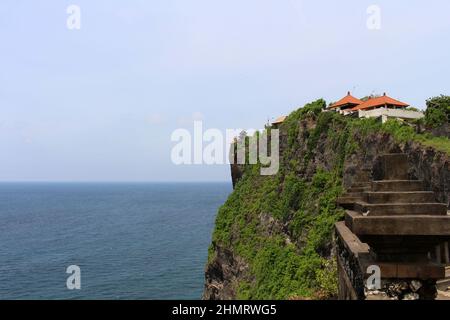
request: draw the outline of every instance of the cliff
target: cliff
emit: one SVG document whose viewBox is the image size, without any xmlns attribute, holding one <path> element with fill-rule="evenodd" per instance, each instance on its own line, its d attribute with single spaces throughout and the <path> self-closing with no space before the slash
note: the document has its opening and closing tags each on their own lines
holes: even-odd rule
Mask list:
<svg viewBox="0 0 450 320">
<path fill-rule="evenodd" d="M 345 117 L 333 112 L 321 112 L 326 104 L 324 100 L 317 100 L 293 112 L 280 127 L 280 171 L 274 176 L 260 176 L 259 165 L 241 165 L 233 164 L 231 168 L 234 190 L 226 202 L 219 210 L 217 217 L 205 273 L 204 299 L 303 299 L 308 298 L 325 299 L 337 297 L 337 275 L 332 236 L 334 223 L 342 219 L 344 211 L 336 206 L 336 200 L 353 181 L 359 179 L 361 173 L 367 172 L 375 178 L 378 172 L 377 166 L 380 154 L 402 152 L 408 155 L 411 178 L 424 180 L 427 188 L 436 192 L 438 201 L 448 204 L 450 187 L 450 144 L 448 138 L 436 138 L 429 135 L 416 134 L 412 127 L 393 121 L 382 124 L 373 119 L 362 120 Z"/>
</svg>

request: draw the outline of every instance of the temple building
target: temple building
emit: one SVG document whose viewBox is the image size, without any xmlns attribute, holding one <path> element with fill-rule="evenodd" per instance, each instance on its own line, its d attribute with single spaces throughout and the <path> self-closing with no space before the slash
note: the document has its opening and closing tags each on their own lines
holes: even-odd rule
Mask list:
<svg viewBox="0 0 450 320">
<path fill-rule="evenodd" d="M 352 96 L 350 92 L 348 92 L 346 96 L 330 106 L 329 109 L 332 110 L 339 112 L 343 114 L 351 113 L 351 110 L 356 107 L 364 103 L 363 102 L 363 101 Z"/>
<path fill-rule="evenodd" d="M 387 121 L 389 118 L 393 118 L 401 120 L 411 120 L 423 118 L 424 114 L 420 111 L 408 110 L 409 104 L 397 100 L 386 95 L 386 93 L 379 97 L 370 97 L 364 101 L 354 97 L 348 91 L 348 95 L 332 105 L 327 109 L 337 111 L 345 115 L 357 116 L 360 118 L 380 118 L 383 123 Z"/>
<path fill-rule="evenodd" d="M 353 108 L 352 111 L 363 110 L 365 111 L 372 110 L 379 108 L 403 109 L 404 109 L 410 106 L 406 103 L 399 101 L 388 96 L 384 92 L 383 96 L 377 97 L 370 97 L 364 102 Z"/>
<path fill-rule="evenodd" d="M 287 117 L 288 116 L 281 116 L 276 119 L 276 120 L 272 122 L 272 126 L 275 128 L 277 128 L 284 122 Z"/>
</svg>

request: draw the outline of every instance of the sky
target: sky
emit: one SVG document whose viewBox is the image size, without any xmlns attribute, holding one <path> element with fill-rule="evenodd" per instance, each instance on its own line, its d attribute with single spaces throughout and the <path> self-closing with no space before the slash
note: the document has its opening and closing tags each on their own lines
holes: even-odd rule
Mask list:
<svg viewBox="0 0 450 320">
<path fill-rule="evenodd" d="M 423 110 L 427 97 L 450 93 L 450 18 L 450 2 L 446 0 L 370 0 L 159 0 L 78 0 L 66 1 L 44 0 L 1 0 L 0 6 L 0 181 L 230 181 L 229 165 L 175 165 L 171 159 L 171 151 L 175 144 L 170 138 L 175 129 L 182 128 L 193 131 L 193 120 L 202 120 L 204 129 L 262 128 L 267 121 L 290 112 L 310 101 L 323 98 L 329 102 L 338 100 L 350 90 L 357 97 L 384 92 Z M 77 5 L 80 9 L 80 29 L 69 29 L 67 7 Z M 374 14 L 366 9 L 375 4 L 380 10 L 379 29 L 368 28 L 367 22 Z"/>
</svg>

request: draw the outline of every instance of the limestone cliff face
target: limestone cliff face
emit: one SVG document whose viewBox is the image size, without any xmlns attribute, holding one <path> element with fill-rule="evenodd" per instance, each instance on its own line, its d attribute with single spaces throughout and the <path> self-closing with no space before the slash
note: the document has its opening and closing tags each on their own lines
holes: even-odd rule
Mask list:
<svg viewBox="0 0 450 320">
<path fill-rule="evenodd" d="M 340 219 L 339 210 L 333 203 L 340 194 L 329 189 L 344 190 L 365 170 L 376 179 L 378 172 L 377 163 L 381 154 L 405 152 L 408 156 L 411 179 L 422 179 L 428 189 L 437 192 L 437 201 L 449 204 L 450 190 L 450 158 L 448 154 L 412 141 L 400 142 L 391 134 L 378 130 L 365 130 L 349 124 L 351 120 L 342 119 L 335 115 L 314 112 L 295 117 L 291 115 L 280 128 L 280 171 L 276 177 L 264 178 L 252 174 L 248 166 L 231 164 L 231 174 L 235 190 L 218 214 L 208 262 L 205 271 L 204 299 L 232 299 L 241 298 L 250 299 L 273 298 L 277 299 L 292 298 L 332 298 L 335 294 L 333 274 L 335 266 L 330 264 L 334 256 L 332 230 L 334 222 Z M 275 186 L 269 189 L 264 182 L 271 178 Z M 256 191 L 246 189 L 254 185 Z M 252 205 L 246 205 L 245 201 L 250 201 Z M 291 179 L 296 181 L 292 188 Z M 279 201 L 280 205 L 270 205 Z"/>
<path fill-rule="evenodd" d="M 236 295 L 236 288 L 238 285 L 240 278 L 244 277 L 248 270 L 248 266 L 242 258 L 235 256 L 231 250 L 218 246 L 214 246 L 214 258 L 208 265 L 205 275 L 206 284 L 203 296 L 203 299 L 210 300 L 226 300 L 234 298 Z"/>
<path fill-rule="evenodd" d="M 207 263 L 205 274 L 205 284 L 203 296 L 202 298 L 206 300 L 228 300 L 237 298 L 237 291 L 241 282 L 252 281 L 251 269 L 245 259 L 234 253 L 232 248 L 227 248 L 217 243 L 213 242 L 212 246 L 213 254 L 211 261 Z M 284 234 L 287 243 L 291 241 L 287 232 L 282 224 L 274 219 L 270 214 L 260 214 L 257 221 L 262 225 L 264 230 L 260 233 L 265 237 L 270 237 L 275 234 Z"/>
</svg>

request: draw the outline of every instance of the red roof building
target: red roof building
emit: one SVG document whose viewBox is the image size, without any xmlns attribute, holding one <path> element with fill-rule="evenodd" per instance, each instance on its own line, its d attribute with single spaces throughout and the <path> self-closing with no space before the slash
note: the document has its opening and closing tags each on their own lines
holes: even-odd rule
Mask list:
<svg viewBox="0 0 450 320">
<path fill-rule="evenodd" d="M 399 101 L 388 96 L 384 92 L 383 96 L 378 97 L 370 98 L 366 101 L 352 108 L 351 111 L 364 110 L 370 110 L 378 108 L 382 108 L 401 109 L 408 107 L 409 105 L 406 103 Z"/>
<path fill-rule="evenodd" d="M 350 92 L 348 92 L 346 96 L 330 106 L 329 109 L 334 109 L 338 108 L 341 110 L 343 110 L 353 108 L 363 104 L 363 101 L 352 96 Z"/>
<path fill-rule="evenodd" d="M 347 116 L 362 118 L 379 118 L 383 123 L 392 118 L 398 119 L 400 121 L 420 119 L 424 117 L 423 112 L 412 110 L 407 110 L 408 104 L 392 98 L 386 95 L 386 93 L 379 97 L 370 97 L 366 100 L 361 100 L 354 97 L 348 92 L 347 96 L 346 96 L 337 102 L 331 105 L 326 111 L 333 110 Z"/>
<path fill-rule="evenodd" d="M 278 125 L 284 122 L 287 117 L 288 116 L 282 116 L 278 117 L 273 123 L 272 121 L 272 125 Z"/>
</svg>

